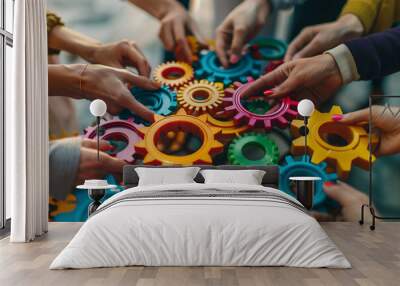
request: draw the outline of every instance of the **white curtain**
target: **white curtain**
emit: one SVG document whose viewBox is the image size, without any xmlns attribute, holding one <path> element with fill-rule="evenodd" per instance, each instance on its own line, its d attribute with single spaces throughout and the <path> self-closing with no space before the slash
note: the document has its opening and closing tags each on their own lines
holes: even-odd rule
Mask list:
<svg viewBox="0 0 400 286">
<path fill-rule="evenodd" d="M 12 203 L 11 216 L 11 233 L 10 242 L 28 242 L 47 232 L 48 222 L 48 122 L 47 45 L 46 10 L 46 0 L 17 0 L 15 4 L 14 42 L 13 55 L 14 59 L 13 82 L 13 93 L 6 100 L 6 188 L 10 189 L 12 194 L 11 199 Z"/>
</svg>

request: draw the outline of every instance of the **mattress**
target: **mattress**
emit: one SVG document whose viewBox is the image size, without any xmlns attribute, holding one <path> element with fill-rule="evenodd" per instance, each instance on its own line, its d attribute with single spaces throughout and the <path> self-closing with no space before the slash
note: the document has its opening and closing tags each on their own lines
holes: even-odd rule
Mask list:
<svg viewBox="0 0 400 286">
<path fill-rule="evenodd" d="M 304 207 L 295 199 L 276 189 L 262 186 L 231 184 L 203 184 L 194 183 L 188 184 L 153 186 L 139 186 L 124 191 L 108 199 L 99 208 L 83 225 L 75 236 L 50 265 L 50 269 L 109 267 L 141 265 L 148 266 L 276 266 L 311 267 L 350 268 L 350 263 L 327 235 L 316 220 L 308 214 Z"/>
</svg>

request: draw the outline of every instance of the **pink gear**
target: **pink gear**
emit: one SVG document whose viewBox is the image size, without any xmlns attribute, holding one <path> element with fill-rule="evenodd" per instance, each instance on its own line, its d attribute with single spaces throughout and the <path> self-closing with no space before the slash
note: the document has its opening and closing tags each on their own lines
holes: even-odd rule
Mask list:
<svg viewBox="0 0 400 286">
<path fill-rule="evenodd" d="M 129 163 L 135 162 L 134 154 L 136 153 L 134 145 L 143 138 L 137 129 L 144 126 L 136 124 L 131 120 L 125 120 L 111 119 L 113 120 L 103 121 L 100 124 L 100 129 L 105 131 L 100 136 L 100 140 L 119 140 L 127 142 L 127 146 L 122 150 L 117 153 L 112 155 Z M 85 133 L 84 138 L 97 139 L 97 126 L 92 126 L 85 129 Z"/>
<path fill-rule="evenodd" d="M 246 122 L 249 127 L 256 127 L 263 126 L 267 130 L 271 130 L 274 124 L 281 128 L 284 128 L 288 126 L 290 120 L 296 117 L 298 113 L 296 109 L 298 102 L 286 97 L 282 99 L 265 114 L 259 114 L 253 113 L 248 110 L 242 105 L 241 100 L 242 93 L 253 80 L 252 78 L 248 78 L 248 83 L 234 82 L 234 87 L 225 89 L 225 95 L 224 100 L 226 105 L 225 111 L 237 113 L 233 116 L 236 122 Z"/>
</svg>

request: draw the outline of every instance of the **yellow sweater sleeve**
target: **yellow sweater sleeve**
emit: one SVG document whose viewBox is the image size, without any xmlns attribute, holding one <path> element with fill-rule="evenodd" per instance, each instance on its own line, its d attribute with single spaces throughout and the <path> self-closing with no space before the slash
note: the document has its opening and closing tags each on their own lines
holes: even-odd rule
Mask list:
<svg viewBox="0 0 400 286">
<path fill-rule="evenodd" d="M 364 28 L 364 33 L 366 34 L 370 32 L 374 24 L 379 11 L 379 7 L 382 0 L 348 0 L 341 12 L 341 16 L 347 14 L 352 14 L 359 18 Z"/>
</svg>

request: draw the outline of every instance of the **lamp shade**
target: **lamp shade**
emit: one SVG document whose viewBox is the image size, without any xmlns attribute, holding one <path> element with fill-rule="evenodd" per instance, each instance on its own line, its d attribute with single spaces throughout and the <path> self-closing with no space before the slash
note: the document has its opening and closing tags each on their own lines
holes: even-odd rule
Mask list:
<svg viewBox="0 0 400 286">
<path fill-rule="evenodd" d="M 99 117 L 103 116 L 106 112 L 107 111 L 107 107 L 106 103 L 102 100 L 101 99 L 97 99 L 93 101 L 92 101 L 90 105 L 90 111 L 93 116 Z"/>
<path fill-rule="evenodd" d="M 297 107 L 298 112 L 301 116 L 306 117 L 310 117 L 313 113 L 315 109 L 315 107 L 312 101 L 308 99 L 305 99 L 300 101 Z"/>
</svg>

